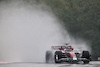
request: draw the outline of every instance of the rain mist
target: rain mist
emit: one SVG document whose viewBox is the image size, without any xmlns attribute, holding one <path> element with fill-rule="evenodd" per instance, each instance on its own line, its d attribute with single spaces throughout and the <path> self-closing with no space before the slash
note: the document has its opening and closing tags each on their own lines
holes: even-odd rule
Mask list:
<svg viewBox="0 0 100 67">
<path fill-rule="evenodd" d="M 58 45 L 64 42 L 65 38 L 63 34 L 62 29 L 60 25 L 58 20 L 57 20 L 53 14 L 47 11 L 42 9 L 40 6 L 36 5 L 37 4 L 30 6 L 32 5 L 24 4 L 24 2 L 11 2 L 7 1 L 9 2 L 2 2 L 0 5 L 0 61 L 5 61 L 14 62 L 18 61 L 33 62 L 44 61 L 45 55 L 45 51 L 50 49 L 52 45 Z"/>
<path fill-rule="evenodd" d="M 39 5 L 33 4 L 35 5 L 30 5 L 22 1 L 18 0 L 19 1 L 14 1 L 8 0 L 7 2 L 5 1 L 1 2 L 0 5 L 0 61 L 17 62 L 44 62 L 45 60 L 45 52 L 48 50 L 50 50 L 51 46 L 62 45 L 64 43 L 69 41 L 70 40 L 69 36 L 65 30 L 62 27 L 59 23 L 58 19 L 56 17 L 53 13 L 48 11 L 44 9 Z M 74 44 L 74 42 L 71 41 L 72 44 Z"/>
</svg>

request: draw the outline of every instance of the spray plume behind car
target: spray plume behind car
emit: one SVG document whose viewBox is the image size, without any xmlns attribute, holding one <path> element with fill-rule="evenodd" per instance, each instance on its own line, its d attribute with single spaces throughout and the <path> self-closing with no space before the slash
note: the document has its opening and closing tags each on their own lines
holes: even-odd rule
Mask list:
<svg viewBox="0 0 100 67">
<path fill-rule="evenodd" d="M 59 23 L 59 21 L 56 17 L 52 12 L 53 11 L 47 11 L 46 8 L 49 9 L 46 7 L 45 9 L 45 5 L 42 5 L 42 8 L 38 3 L 38 5 L 33 3 L 33 5 L 31 5 L 32 3 L 31 4 L 26 2 L 23 0 L 7 0 L 0 2 L 0 61 L 15 62 L 44 62 L 45 60 L 45 54 L 46 50 L 50 49 L 50 47 L 54 45 L 57 46 L 57 45 L 61 45 L 66 42 L 70 41 L 75 44 L 72 39 L 71 41 L 70 38 L 68 34 L 64 29 Z"/>
</svg>

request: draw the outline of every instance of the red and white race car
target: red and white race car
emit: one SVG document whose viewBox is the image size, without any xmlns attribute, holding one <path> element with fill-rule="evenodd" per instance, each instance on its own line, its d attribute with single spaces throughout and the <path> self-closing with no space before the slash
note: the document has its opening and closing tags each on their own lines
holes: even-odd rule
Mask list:
<svg viewBox="0 0 100 67">
<path fill-rule="evenodd" d="M 89 51 L 82 51 L 82 53 L 72 51 L 75 50 L 71 47 L 73 46 L 54 46 L 50 47 L 54 50 L 57 50 L 54 52 L 54 56 L 52 52 L 53 51 L 46 51 L 46 63 L 48 63 L 52 60 L 53 60 L 54 57 L 54 62 L 57 63 L 65 62 L 74 63 L 79 63 L 77 62 L 82 61 L 85 63 L 83 64 L 88 64 L 89 63 L 91 59 L 91 54 L 90 56 Z"/>
</svg>

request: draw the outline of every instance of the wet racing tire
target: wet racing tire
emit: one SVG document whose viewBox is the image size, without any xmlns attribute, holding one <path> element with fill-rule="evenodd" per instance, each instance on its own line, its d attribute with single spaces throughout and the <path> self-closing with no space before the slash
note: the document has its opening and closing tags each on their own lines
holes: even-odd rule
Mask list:
<svg viewBox="0 0 100 67">
<path fill-rule="evenodd" d="M 53 53 L 50 51 L 46 51 L 46 56 L 45 57 L 46 63 L 47 63 L 51 62 L 53 57 Z"/>
<path fill-rule="evenodd" d="M 90 61 L 90 56 L 89 51 L 83 51 L 82 54 L 82 58 L 86 58 L 88 60 L 83 60 L 84 65 L 85 64 L 88 64 Z"/>
<path fill-rule="evenodd" d="M 60 63 L 62 62 L 58 59 L 61 59 L 62 55 L 62 52 L 60 51 L 56 51 L 54 57 L 55 64 L 56 63 Z"/>
</svg>

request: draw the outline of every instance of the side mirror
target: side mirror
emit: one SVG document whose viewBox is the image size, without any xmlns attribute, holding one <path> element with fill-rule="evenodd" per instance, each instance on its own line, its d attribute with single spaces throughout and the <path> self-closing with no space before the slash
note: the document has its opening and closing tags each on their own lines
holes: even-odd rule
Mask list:
<svg viewBox="0 0 100 67">
<path fill-rule="evenodd" d="M 65 43 L 65 45 L 69 45 L 69 43 Z"/>
</svg>

